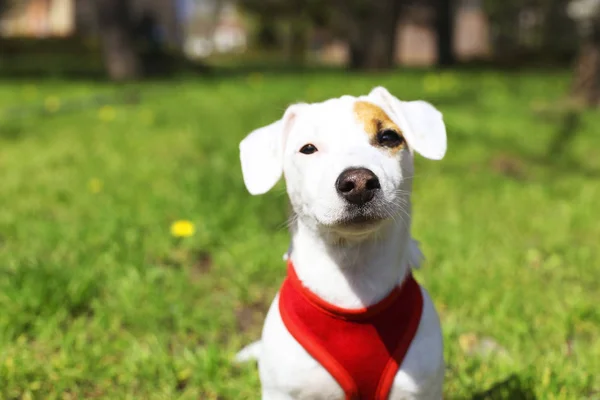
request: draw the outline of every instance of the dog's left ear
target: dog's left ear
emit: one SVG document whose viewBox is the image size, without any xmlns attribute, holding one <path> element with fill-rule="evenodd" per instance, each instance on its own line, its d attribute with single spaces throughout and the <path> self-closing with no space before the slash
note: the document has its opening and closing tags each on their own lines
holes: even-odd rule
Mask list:
<svg viewBox="0 0 600 400">
<path fill-rule="evenodd" d="M 410 148 L 428 159 L 439 160 L 444 157 L 447 147 L 446 130 L 442 115 L 435 107 L 424 101 L 402 101 L 391 94 L 383 87 L 375 87 L 367 97 L 371 99 L 377 104 L 382 105 L 389 116 L 398 126 L 401 130 Z"/>
<path fill-rule="evenodd" d="M 253 195 L 257 195 L 266 193 L 278 182 L 281 177 L 283 168 L 283 153 L 285 144 L 287 137 L 299 110 L 305 104 L 297 104 L 289 107 L 288 108 L 281 119 L 269 125 L 256 129 L 246 136 L 239 144 L 241 166 L 244 182 L 248 191 Z"/>
</svg>

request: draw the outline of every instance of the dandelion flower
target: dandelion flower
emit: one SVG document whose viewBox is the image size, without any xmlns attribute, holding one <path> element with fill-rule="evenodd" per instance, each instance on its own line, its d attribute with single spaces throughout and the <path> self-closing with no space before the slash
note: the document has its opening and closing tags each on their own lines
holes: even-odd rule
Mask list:
<svg viewBox="0 0 600 400">
<path fill-rule="evenodd" d="M 105 105 L 99 109 L 98 115 L 101 120 L 105 122 L 108 122 L 114 120 L 116 116 L 116 110 L 111 106 Z"/>
<path fill-rule="evenodd" d="M 59 98 L 55 96 L 51 96 L 45 99 L 45 107 L 47 111 L 52 112 L 57 112 L 60 107 L 61 103 Z"/>
<path fill-rule="evenodd" d="M 174 222 L 171 226 L 170 230 L 172 236 L 181 238 L 182 237 L 189 237 L 195 234 L 195 227 L 193 223 L 189 221 L 185 220 L 179 220 Z"/>
<path fill-rule="evenodd" d="M 477 336 L 473 333 L 464 333 L 466 334 L 461 334 L 459 337 L 459 345 L 462 351 L 466 353 L 468 353 L 472 351 L 472 350 L 476 345 L 478 341 L 478 340 Z"/>
<path fill-rule="evenodd" d="M 96 178 L 91 178 L 88 184 L 89 191 L 95 194 L 101 192 L 103 185 L 102 181 L 100 179 Z"/>
<path fill-rule="evenodd" d="M 427 74 L 423 80 L 423 84 L 425 92 L 430 93 L 434 93 L 439 92 L 441 88 L 441 84 L 440 79 L 437 75 L 431 74 Z"/>
<path fill-rule="evenodd" d="M 184 381 L 188 379 L 189 379 L 192 374 L 192 370 L 189 368 L 185 368 L 177 373 L 177 379 L 180 381 Z"/>
<path fill-rule="evenodd" d="M 448 72 L 441 74 L 441 82 L 446 90 L 453 90 L 458 87 L 458 81 L 456 77 L 453 73 Z"/>
</svg>

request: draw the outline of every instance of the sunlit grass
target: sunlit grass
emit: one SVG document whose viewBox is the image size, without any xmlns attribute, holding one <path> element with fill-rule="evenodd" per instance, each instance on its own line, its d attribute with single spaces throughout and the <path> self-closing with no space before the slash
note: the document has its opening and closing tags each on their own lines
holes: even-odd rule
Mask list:
<svg viewBox="0 0 600 400">
<path fill-rule="evenodd" d="M 599 281 L 600 195 L 600 115 L 583 112 L 573 141 L 565 141 L 558 152 L 548 153 L 548 147 L 567 120 L 561 112 L 539 113 L 540 104 L 554 104 L 568 87 L 568 74 L 476 72 L 411 72 L 368 76 L 329 72 L 292 75 L 263 73 L 206 80 L 185 79 L 136 85 L 142 97 L 138 104 L 103 103 L 73 107 L 93 95 L 118 93 L 122 89 L 99 83 L 29 82 L 0 85 L 0 350 L 0 398 L 153 398 L 258 399 L 259 383 L 255 365 L 233 366 L 230 357 L 243 345 L 259 337 L 263 316 L 285 272 L 280 256 L 287 248 L 286 203 L 281 186 L 266 196 L 251 197 L 243 187 L 238 158 L 238 142 L 251 130 L 279 118 L 288 104 L 297 101 L 317 101 L 343 94 L 361 94 L 380 84 L 403 99 L 427 98 L 444 112 L 449 138 L 448 156 L 441 162 L 417 160 L 414 201 L 414 235 L 422 244 L 428 263 L 416 275 L 430 292 L 441 314 L 447 363 L 446 398 L 470 398 L 491 388 L 495 398 L 579 399 L 600 397 L 600 285 Z"/>
</svg>

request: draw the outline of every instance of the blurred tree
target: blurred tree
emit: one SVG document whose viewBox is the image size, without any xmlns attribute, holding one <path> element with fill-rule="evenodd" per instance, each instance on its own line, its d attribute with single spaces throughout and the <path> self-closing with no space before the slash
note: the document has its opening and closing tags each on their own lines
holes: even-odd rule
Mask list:
<svg viewBox="0 0 600 400">
<path fill-rule="evenodd" d="M 519 28 L 520 20 L 519 16 L 523 6 L 522 0 L 505 0 L 500 2 L 496 0 L 485 0 L 484 7 L 490 21 L 494 51 L 494 56 L 503 63 L 513 58 L 518 51 L 519 43 Z"/>
<path fill-rule="evenodd" d="M 336 19 L 340 30 L 349 41 L 350 49 L 350 67 L 354 69 L 372 70 L 385 69 L 393 66 L 396 40 L 396 35 L 402 0 L 380 0 L 376 1 L 360 0 L 334 0 L 332 14 L 334 22 Z"/>
<path fill-rule="evenodd" d="M 273 50 L 279 46 L 279 39 L 277 34 L 276 21 L 276 17 L 266 14 L 260 14 L 259 17 L 257 40 L 260 47 L 269 50 Z"/>
<path fill-rule="evenodd" d="M 568 0 L 544 0 L 542 7 L 543 22 L 542 27 L 542 42 L 540 48 L 541 52 L 555 57 L 561 60 L 571 60 L 576 53 L 578 42 L 576 27 L 574 21 L 568 16 L 567 11 Z"/>
<path fill-rule="evenodd" d="M 0 0 L 0 13 L 6 10 L 14 1 L 12 0 Z"/>
<path fill-rule="evenodd" d="M 0 0 L 0 15 L 5 12 L 7 11 L 11 8 L 17 5 L 18 5 L 19 0 Z"/>
<path fill-rule="evenodd" d="M 495 62 L 505 65 L 518 65 L 524 63 L 533 63 L 538 65 L 559 64 L 563 65 L 572 59 L 577 50 L 578 40 L 573 20 L 568 17 L 566 10 L 569 0 L 505 0 L 501 2 L 494 0 L 484 0 L 484 8 L 491 24 L 492 40 L 494 51 Z"/>
<path fill-rule="evenodd" d="M 297 63 L 302 63 L 307 49 L 308 29 L 311 23 L 311 16 L 307 11 L 318 1 L 314 0 L 239 0 L 239 4 L 247 11 L 257 16 L 259 23 L 257 39 L 258 43 L 261 48 L 271 50 L 285 43 L 291 60 Z M 277 30 L 280 24 L 284 24 L 287 29 L 284 30 L 285 38 L 281 39 L 281 30 Z M 322 7 L 327 7 L 327 5 L 322 5 Z"/>
<path fill-rule="evenodd" d="M 312 27 L 326 27 L 335 35 L 347 39 L 349 43 L 351 68 L 370 70 L 388 68 L 393 66 L 397 26 L 402 0 L 333 0 L 326 2 L 315 0 L 240 0 L 240 4 L 248 11 L 259 16 L 261 22 L 270 22 L 259 30 L 263 32 L 259 37 L 267 44 L 276 42 L 272 36 L 274 21 L 284 22 L 288 27 L 288 38 L 290 53 L 293 60 L 302 61 L 307 48 L 308 33 Z"/>
<path fill-rule="evenodd" d="M 438 64 L 441 66 L 449 66 L 454 64 L 455 60 L 453 48 L 454 30 L 454 20 L 455 16 L 454 1 L 450 0 L 436 0 L 436 23 L 437 45 L 437 54 Z"/>
<path fill-rule="evenodd" d="M 574 77 L 572 87 L 572 95 L 577 99 L 582 101 L 587 105 L 600 105 L 600 0 L 573 0 L 569 5 L 568 12 L 571 17 L 576 20 L 581 38 L 581 43 L 579 53 L 575 65 Z"/>
<path fill-rule="evenodd" d="M 136 50 L 130 0 L 94 0 L 94 9 L 97 15 L 97 21 L 103 49 L 105 67 L 110 78 L 117 81 L 133 79 L 140 77 L 142 70 L 140 56 Z"/>
</svg>

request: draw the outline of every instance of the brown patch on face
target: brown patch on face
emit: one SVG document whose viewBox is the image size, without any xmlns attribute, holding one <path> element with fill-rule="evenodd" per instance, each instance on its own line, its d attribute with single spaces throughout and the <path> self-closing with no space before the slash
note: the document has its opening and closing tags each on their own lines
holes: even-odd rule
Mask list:
<svg viewBox="0 0 600 400">
<path fill-rule="evenodd" d="M 358 122 L 362 123 L 365 131 L 368 134 L 371 144 L 375 146 L 381 147 L 377 138 L 378 133 L 387 130 L 394 130 L 398 135 L 402 136 L 402 131 L 380 107 L 372 103 L 364 101 L 357 101 L 354 105 L 354 113 Z M 400 145 L 388 149 L 394 152 L 398 151 L 405 147 L 404 140 Z"/>
</svg>

